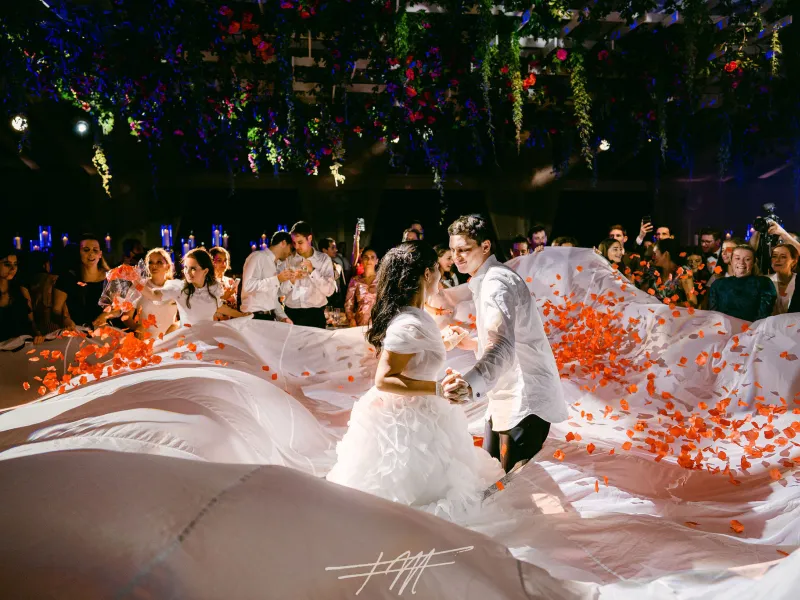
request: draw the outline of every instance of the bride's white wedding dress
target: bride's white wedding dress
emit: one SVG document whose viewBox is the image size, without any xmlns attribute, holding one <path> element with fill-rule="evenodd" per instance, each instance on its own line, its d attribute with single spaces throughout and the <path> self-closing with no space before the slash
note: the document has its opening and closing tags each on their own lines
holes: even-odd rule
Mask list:
<svg viewBox="0 0 800 600">
<path fill-rule="evenodd" d="M 353 406 L 347 433 L 337 447 L 337 462 L 326 478 L 331 481 L 423 510 L 454 521 L 462 520 L 479 508 L 486 489 L 503 477 L 504 473 L 499 463 L 480 448 L 475 447 L 462 409 L 437 396 L 402 396 L 381 392 L 373 387 Z M 439 329 L 431 316 L 419 308 L 406 307 L 389 323 L 383 348 L 394 353 L 414 354 L 403 373 L 407 377 L 420 380 L 436 380 L 443 367 L 446 354 Z"/>
</svg>

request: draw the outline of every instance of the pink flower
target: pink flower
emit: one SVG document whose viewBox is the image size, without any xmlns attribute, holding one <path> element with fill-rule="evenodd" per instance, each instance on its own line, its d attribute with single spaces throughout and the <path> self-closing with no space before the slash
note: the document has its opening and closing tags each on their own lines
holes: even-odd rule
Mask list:
<svg viewBox="0 0 800 600">
<path fill-rule="evenodd" d="M 556 53 L 556 57 L 559 61 L 563 61 L 567 59 L 568 54 L 566 50 L 562 48 L 559 48 Z"/>
<path fill-rule="evenodd" d="M 219 10 L 219 14 L 227 17 L 232 15 L 233 11 L 227 6 L 221 6 Z"/>
<path fill-rule="evenodd" d="M 292 2 L 285 1 L 281 3 L 280 8 L 283 9 L 290 9 L 294 8 Z"/>
</svg>

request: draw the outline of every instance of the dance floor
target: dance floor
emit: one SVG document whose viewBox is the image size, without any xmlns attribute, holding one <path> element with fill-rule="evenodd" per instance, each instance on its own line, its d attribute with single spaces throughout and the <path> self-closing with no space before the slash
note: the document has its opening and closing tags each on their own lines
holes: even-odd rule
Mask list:
<svg viewBox="0 0 800 600">
<path fill-rule="evenodd" d="M 795 598 L 800 580 L 800 449 L 800 316 L 785 315 L 750 324 L 715 313 L 667 306 L 629 284 L 588 249 L 550 248 L 508 263 L 526 278 L 539 307 L 561 371 L 571 418 L 554 426 L 542 452 L 489 496 L 480 514 L 468 523 L 456 524 L 325 482 L 353 402 L 370 387 L 376 362 L 359 329 L 322 331 L 243 319 L 184 328 L 157 343 L 152 352 L 128 341 L 112 353 L 120 339 L 59 338 L 39 348 L 0 352 L 0 484 L 3 494 L 0 586 L 11 597 L 62 598 L 338 598 L 415 596 L 423 598 Z M 447 364 L 465 370 L 475 358 L 455 350 Z M 482 405 L 466 408 L 476 434 L 482 430 Z M 471 325 L 473 308 L 464 304 L 451 319 Z M 76 359 L 82 366 L 68 383 L 61 378 Z"/>
</svg>

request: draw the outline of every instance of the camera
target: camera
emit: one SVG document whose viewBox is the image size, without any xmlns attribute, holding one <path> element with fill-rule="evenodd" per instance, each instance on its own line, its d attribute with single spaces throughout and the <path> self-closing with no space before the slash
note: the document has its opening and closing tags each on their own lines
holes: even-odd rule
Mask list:
<svg viewBox="0 0 800 600">
<path fill-rule="evenodd" d="M 755 219 L 753 226 L 754 229 L 762 234 L 766 234 L 771 225 L 768 221 L 772 221 L 782 226 L 782 221 L 775 213 L 775 203 L 767 203 L 761 206 L 766 214 L 765 218 L 760 216 Z"/>
</svg>

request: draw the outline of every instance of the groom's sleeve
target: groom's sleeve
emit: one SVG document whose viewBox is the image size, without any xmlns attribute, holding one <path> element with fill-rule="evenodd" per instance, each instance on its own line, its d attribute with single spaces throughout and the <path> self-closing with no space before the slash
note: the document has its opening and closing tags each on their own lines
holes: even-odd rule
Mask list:
<svg viewBox="0 0 800 600">
<path fill-rule="evenodd" d="M 493 278 L 482 283 L 480 302 L 482 306 L 480 327 L 485 328 L 487 341 L 482 356 L 471 370 L 463 376 L 472 389 L 474 400 L 483 399 L 488 391 L 494 387 L 499 379 L 512 365 L 515 355 L 515 336 L 514 331 L 516 316 L 516 297 L 510 283 L 503 278 Z"/>
</svg>

